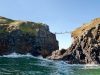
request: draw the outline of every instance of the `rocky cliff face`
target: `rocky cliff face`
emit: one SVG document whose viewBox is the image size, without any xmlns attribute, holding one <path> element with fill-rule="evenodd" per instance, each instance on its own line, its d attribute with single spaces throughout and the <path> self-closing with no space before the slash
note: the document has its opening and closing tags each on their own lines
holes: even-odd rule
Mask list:
<svg viewBox="0 0 100 75">
<path fill-rule="evenodd" d="M 21 21 L 9 19 L 4 17 L 0 17 L 0 55 L 9 54 L 13 52 L 19 53 L 22 54 L 30 53 L 35 56 L 39 55 L 43 55 L 44 57 L 48 55 L 53 51 L 58 49 L 59 48 L 58 45 L 58 40 L 57 42 L 56 38 L 55 34 L 54 34 L 49 31 L 49 27 L 45 24 L 32 22 L 28 21 Z"/>
<path fill-rule="evenodd" d="M 92 63 L 96 64 L 100 64 L 100 18 L 96 18 L 98 19 L 91 20 L 93 21 L 87 24 L 85 24 L 79 28 L 78 28 L 72 32 L 72 36 L 74 40 L 70 48 L 68 48 L 62 55 L 61 52 L 63 50 L 59 51 L 55 51 L 51 54 L 53 55 L 48 58 L 53 59 L 61 59 L 69 61 L 69 63 L 76 64 L 80 63 L 81 64 L 92 64 Z"/>
</svg>

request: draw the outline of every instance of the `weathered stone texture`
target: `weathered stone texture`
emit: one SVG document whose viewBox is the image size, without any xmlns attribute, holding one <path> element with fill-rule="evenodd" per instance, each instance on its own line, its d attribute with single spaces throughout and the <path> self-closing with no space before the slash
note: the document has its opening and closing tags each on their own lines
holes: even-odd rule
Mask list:
<svg viewBox="0 0 100 75">
<path fill-rule="evenodd" d="M 19 53 L 22 54 L 30 53 L 35 56 L 39 55 L 43 55 L 45 57 L 50 54 L 51 54 L 52 51 L 59 49 L 58 42 L 56 39 L 56 38 L 55 34 L 54 34 L 49 31 L 49 27 L 45 24 L 32 22 L 28 21 L 21 21 L 9 19 L 4 17 L 0 17 L 0 55 L 9 54 L 13 52 Z"/>
<path fill-rule="evenodd" d="M 71 46 L 69 46 L 71 47 L 67 49 L 64 54 L 60 55 L 58 53 L 59 57 L 60 58 L 56 58 L 58 59 L 62 59 L 68 61 L 70 62 L 68 63 L 76 64 L 80 63 L 81 64 L 94 64 L 92 63 L 96 64 L 100 64 L 100 18 L 96 18 L 98 19 L 95 19 L 91 22 L 82 26 L 79 28 L 78 28 L 72 32 L 72 36 L 74 39 L 74 40 Z M 55 57 L 56 56 L 58 56 L 53 54 L 55 54 L 60 52 L 60 51 L 58 52 L 54 51 L 50 58 L 52 59 L 56 59 Z M 54 53 L 55 52 L 57 53 Z"/>
</svg>

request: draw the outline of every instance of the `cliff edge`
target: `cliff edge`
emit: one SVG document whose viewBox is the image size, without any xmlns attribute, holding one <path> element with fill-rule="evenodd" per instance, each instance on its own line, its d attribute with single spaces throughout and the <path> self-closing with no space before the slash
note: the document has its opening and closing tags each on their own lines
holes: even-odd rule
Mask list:
<svg viewBox="0 0 100 75">
<path fill-rule="evenodd" d="M 48 55 L 53 51 L 59 49 L 58 42 L 56 39 L 55 33 L 54 35 L 53 33 L 49 31 L 49 29 L 48 25 L 42 23 L 38 23 L 27 21 L 22 21 L 9 19 L 4 17 L 0 16 L 0 55 L 2 55 L 9 54 L 14 52 L 22 54 L 30 53 L 35 56 L 40 55 L 44 56 L 44 57 Z"/>
<path fill-rule="evenodd" d="M 61 59 L 67 61 L 70 63 L 75 64 L 100 64 L 100 18 L 97 18 L 93 20 L 89 23 L 83 25 L 72 32 L 72 37 L 74 40 L 71 46 L 69 46 L 71 47 L 65 50 L 60 50 L 60 51 L 58 50 L 53 52 L 51 56 L 48 58 L 53 59 L 58 59 L 56 60 Z M 61 53 L 62 52 L 64 53 Z"/>
</svg>

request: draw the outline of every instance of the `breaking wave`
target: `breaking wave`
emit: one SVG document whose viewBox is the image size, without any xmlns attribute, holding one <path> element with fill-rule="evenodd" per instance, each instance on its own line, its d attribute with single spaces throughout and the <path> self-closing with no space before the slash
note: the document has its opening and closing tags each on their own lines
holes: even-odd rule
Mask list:
<svg viewBox="0 0 100 75">
<path fill-rule="evenodd" d="M 20 54 L 13 52 L 15 53 L 12 53 L 8 55 L 6 55 L 0 56 L 1 57 L 13 58 L 26 57 L 35 57 L 33 56 L 29 53 L 25 54 Z"/>
<path fill-rule="evenodd" d="M 92 64 L 68 64 L 65 62 L 64 61 L 50 60 L 42 58 L 42 56 L 36 57 L 35 57 L 28 53 L 24 55 L 22 54 L 12 53 L 8 55 L 5 55 L 1 56 L 0 65 L 0 75 L 4 75 L 2 74 L 9 75 L 18 75 L 16 74 L 21 75 L 84 75 L 82 74 L 87 75 L 95 75 L 94 72 L 99 73 L 96 75 L 99 75 L 100 72 L 96 70 L 100 70 L 100 65 Z M 28 58 L 28 59 L 26 58 L 27 56 Z"/>
<path fill-rule="evenodd" d="M 93 69 L 100 68 L 100 65 L 96 64 L 67 64 L 66 62 L 62 61 L 57 61 L 49 60 L 45 58 L 44 58 L 41 56 L 36 57 L 30 54 L 31 53 L 24 54 L 20 54 L 13 52 L 15 53 L 8 54 L 10 55 L 6 55 L 0 56 L 0 57 L 13 58 L 17 58 L 26 57 L 38 59 L 45 61 L 52 62 L 56 64 L 57 65 L 61 65 L 59 66 L 63 65 L 67 67 L 74 67 L 72 66 L 77 67 L 81 67 L 81 69 Z"/>
</svg>

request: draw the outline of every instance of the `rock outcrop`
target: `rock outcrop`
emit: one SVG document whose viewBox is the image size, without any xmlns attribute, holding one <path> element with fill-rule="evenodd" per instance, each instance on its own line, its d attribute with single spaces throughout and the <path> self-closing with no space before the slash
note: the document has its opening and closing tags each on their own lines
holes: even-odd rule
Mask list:
<svg viewBox="0 0 100 75">
<path fill-rule="evenodd" d="M 63 60 L 61 59 L 65 56 L 63 56 L 66 51 L 65 49 L 60 49 L 62 50 L 57 50 L 53 51 L 51 55 L 47 57 L 48 59 L 57 60 Z"/>
<path fill-rule="evenodd" d="M 50 57 L 48 58 L 53 59 L 60 59 L 65 60 L 70 62 L 68 63 L 77 64 L 94 64 L 92 63 L 96 64 L 100 64 L 100 18 L 95 18 L 97 19 L 91 20 L 93 21 L 87 24 L 85 24 L 79 28 L 78 28 L 72 32 L 72 36 L 74 40 L 71 46 L 69 47 L 71 48 L 66 49 L 65 53 L 61 54 L 60 55 L 61 51 L 57 50 L 59 51 L 54 51 Z M 57 57 L 58 56 L 60 57 Z"/>
<path fill-rule="evenodd" d="M 35 56 L 40 55 L 44 56 L 44 57 L 48 55 L 53 51 L 59 49 L 58 42 L 56 39 L 56 38 L 55 34 L 51 33 L 49 30 L 49 29 L 48 25 L 40 23 L 38 23 L 27 21 L 21 21 L 9 19 L 4 17 L 0 17 L 0 55 L 9 54 L 14 52 L 22 54 L 30 53 Z"/>
</svg>

